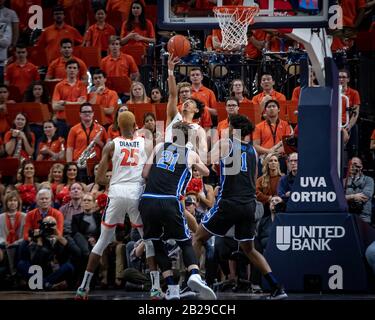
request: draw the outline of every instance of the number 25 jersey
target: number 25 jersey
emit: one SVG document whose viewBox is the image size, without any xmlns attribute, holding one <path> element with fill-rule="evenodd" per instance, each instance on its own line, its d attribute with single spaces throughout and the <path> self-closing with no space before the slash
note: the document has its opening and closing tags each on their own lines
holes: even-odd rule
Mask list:
<svg viewBox="0 0 375 320">
<path fill-rule="evenodd" d="M 112 175 L 110 183 L 110 186 L 116 185 L 120 185 L 129 183 L 144 184 L 144 180 L 142 177 L 142 171 L 147 159 L 147 155 L 145 149 L 145 141 L 143 137 L 138 137 L 131 139 L 127 139 L 123 137 L 117 137 L 113 140 L 114 144 L 114 150 L 112 158 Z"/>
</svg>

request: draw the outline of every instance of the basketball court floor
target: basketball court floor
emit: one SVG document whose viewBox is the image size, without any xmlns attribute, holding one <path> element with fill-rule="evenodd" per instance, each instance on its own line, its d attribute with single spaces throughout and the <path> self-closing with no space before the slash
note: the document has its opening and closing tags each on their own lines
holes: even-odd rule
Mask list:
<svg viewBox="0 0 375 320">
<path fill-rule="evenodd" d="M 39 291 L 0 291 L 0 300 L 74 300 L 75 291 L 55 291 L 51 292 Z M 316 293 L 312 294 L 306 293 L 288 293 L 288 300 L 319 301 L 325 300 L 330 301 L 344 300 L 348 301 L 375 300 L 375 294 L 322 294 Z M 150 300 L 148 292 L 128 292 L 120 290 L 97 290 L 90 292 L 90 300 Z M 268 294 L 255 294 L 243 293 L 219 292 L 217 294 L 218 300 L 252 300 L 256 301 L 265 299 Z"/>
</svg>

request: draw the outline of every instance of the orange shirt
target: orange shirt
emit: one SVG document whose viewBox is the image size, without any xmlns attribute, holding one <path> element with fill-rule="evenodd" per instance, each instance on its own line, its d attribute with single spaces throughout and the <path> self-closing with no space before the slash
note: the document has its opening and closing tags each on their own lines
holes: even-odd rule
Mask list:
<svg viewBox="0 0 375 320">
<path fill-rule="evenodd" d="M 92 93 L 89 94 L 89 102 L 93 96 L 96 95 L 96 100 L 95 104 L 98 105 L 103 108 L 114 107 L 116 110 L 118 100 L 118 96 L 116 92 L 107 88 L 105 88 L 102 94 Z M 107 122 L 103 124 L 112 124 L 113 122 L 113 114 L 107 115 L 109 114 L 105 114 Z"/>
<path fill-rule="evenodd" d="M 227 119 L 220 121 L 218 124 L 217 129 L 219 137 L 220 139 L 222 136 L 223 130 L 224 130 L 229 128 L 229 123 L 228 119 Z"/>
<path fill-rule="evenodd" d="M 247 57 L 247 58 L 254 59 L 258 58 L 261 54 L 261 51 L 257 48 L 249 41 L 246 47 L 245 48 L 245 53 Z M 266 32 L 262 30 L 254 30 L 253 32 L 253 36 L 256 40 L 261 41 L 262 41 L 266 40 L 266 36 L 267 36 Z"/>
<path fill-rule="evenodd" d="M 271 148 L 279 142 L 281 141 L 283 136 L 292 134 L 291 128 L 287 121 L 279 119 L 279 124 L 269 124 L 266 120 L 261 122 L 257 124 L 253 135 L 253 140 L 259 140 L 260 146 L 268 149 Z M 275 131 L 275 136 L 271 133 Z M 271 130 L 272 127 L 272 131 Z"/>
<path fill-rule="evenodd" d="M 43 148 L 47 148 L 51 150 L 51 151 L 55 153 L 59 153 L 62 149 L 63 144 L 64 142 L 62 138 L 60 136 L 58 139 L 48 142 L 40 142 L 37 149 L 38 151 L 38 157 L 41 156 L 42 158 L 42 160 L 51 160 L 51 156 L 48 154 L 43 154 L 40 152 Z"/>
<path fill-rule="evenodd" d="M 115 138 L 120 136 L 120 134 L 119 130 L 114 130 L 113 128 L 113 124 L 109 126 L 108 130 L 107 134 L 108 132 L 108 138 L 112 140 L 115 139 Z"/>
<path fill-rule="evenodd" d="M 349 99 L 349 106 L 352 107 L 356 105 L 360 105 L 361 101 L 360 100 L 359 92 L 356 90 L 349 87 L 348 86 L 346 90 L 344 93 Z M 346 109 L 347 105 L 346 103 L 346 99 L 342 98 L 342 123 L 344 124 L 346 121 Z"/>
<path fill-rule="evenodd" d="M 102 132 L 100 136 L 102 141 L 105 145 L 107 138 L 107 134 L 105 130 L 100 124 L 94 123 L 91 129 L 89 128 L 84 129 L 83 125 L 79 123 L 70 129 L 67 141 L 67 148 L 73 148 L 73 161 L 76 161 L 84 150 L 86 149 L 89 143 L 93 140 L 102 127 Z M 100 160 L 101 158 L 101 148 L 96 144 L 94 148 L 96 155 L 95 159 Z"/>
<path fill-rule="evenodd" d="M 375 129 L 374 129 L 371 136 L 370 140 L 375 140 Z"/>
<path fill-rule="evenodd" d="M 54 60 L 49 64 L 47 74 L 46 76 L 50 79 L 65 79 L 66 77 L 66 64 L 67 60 L 65 60 L 66 59 L 62 56 Z M 79 65 L 79 72 L 78 76 L 80 80 L 81 79 L 85 76 L 87 76 L 87 67 L 83 60 L 74 56 L 72 56 L 69 60 L 73 59 L 77 61 Z"/>
<path fill-rule="evenodd" d="M 278 101 L 278 102 L 285 101 L 286 101 L 286 99 L 285 95 L 274 90 L 272 90 L 270 95 L 272 99 Z M 266 94 L 265 92 L 261 92 L 253 97 L 252 100 L 253 104 L 255 104 L 260 105 L 262 100 L 265 96 Z"/>
<path fill-rule="evenodd" d="M 366 0 L 342 0 L 338 2 L 341 5 L 343 14 L 343 26 L 348 27 L 354 27 L 354 26 L 358 12 L 359 9 L 364 8 L 365 8 L 366 4 Z"/>
<path fill-rule="evenodd" d="M 54 25 L 48 26 L 42 33 L 37 43 L 38 46 L 44 47 L 47 55 L 48 61 L 52 61 L 54 59 L 58 58 L 60 54 L 60 41 L 64 38 L 68 38 L 72 40 L 76 44 L 81 44 L 83 39 L 79 32 L 73 27 L 69 25 L 64 23 L 61 29 Z"/>
<path fill-rule="evenodd" d="M 26 215 L 24 228 L 23 232 L 24 240 L 28 240 L 29 238 L 29 230 L 39 229 L 40 227 L 39 223 L 42 218 L 42 216 L 39 208 L 36 208 L 36 209 L 29 211 Z M 53 208 L 49 208 L 49 209 L 46 216 L 51 216 L 55 218 L 56 220 L 56 227 L 59 234 L 60 235 L 64 234 L 63 233 L 63 228 L 64 218 L 62 213 L 58 210 Z"/>
<path fill-rule="evenodd" d="M 58 83 L 55 87 L 53 95 L 52 101 L 56 101 L 63 100 L 69 102 L 77 102 L 80 97 L 84 97 L 87 98 L 87 88 L 85 84 L 81 81 L 77 80 L 74 85 L 70 85 L 66 79 L 64 79 Z M 65 111 L 61 110 L 56 112 L 57 119 L 65 119 Z"/>
<path fill-rule="evenodd" d="M 91 25 L 87 30 L 84 37 L 84 40 L 89 42 L 89 46 L 98 47 L 102 51 L 104 51 L 108 49 L 109 43 L 109 39 L 111 35 L 116 35 L 116 31 L 115 31 L 114 27 L 107 23 L 106 22 L 102 30 L 97 24 Z"/>
<path fill-rule="evenodd" d="M 26 159 L 29 159 L 30 157 L 28 153 L 26 152 L 23 141 L 22 143 L 22 147 L 20 152 L 20 156 Z M 7 131 L 4 137 L 4 144 L 8 143 L 12 138 L 12 135 L 10 130 L 8 131 Z M 35 136 L 33 132 L 30 132 L 31 140 L 29 143 L 31 147 L 34 147 L 35 145 Z M 16 144 L 17 146 L 17 142 L 16 140 Z"/>
<path fill-rule="evenodd" d="M 192 97 L 198 99 L 202 102 L 203 102 L 205 106 L 211 108 L 215 108 L 217 102 L 216 97 L 213 91 L 210 89 L 202 85 L 201 85 L 199 89 L 197 90 L 192 87 Z"/>
<path fill-rule="evenodd" d="M 130 77 L 131 74 L 138 72 L 138 68 L 132 56 L 123 53 L 122 52 L 118 58 L 114 58 L 110 55 L 109 55 L 101 60 L 100 67 L 103 71 L 105 71 L 108 77 L 121 77 L 125 76 Z"/>
<path fill-rule="evenodd" d="M 125 37 L 127 35 L 131 32 L 135 32 L 144 37 L 151 38 L 155 38 L 155 31 L 152 22 L 148 19 L 146 19 L 146 29 L 141 29 L 141 28 L 139 23 L 134 23 L 133 25 L 133 29 L 130 31 L 127 30 L 126 25 L 126 21 L 122 24 L 121 31 L 121 38 Z M 127 45 L 136 46 L 141 46 L 148 47 L 148 42 L 139 41 L 132 39 L 130 39 L 127 43 Z"/>
<path fill-rule="evenodd" d="M 37 67 L 33 64 L 29 62 L 23 65 L 21 65 L 15 62 L 7 66 L 5 70 L 5 75 L 4 73 L 5 80 L 9 82 L 9 85 L 17 87 L 22 95 L 23 95 L 27 88 L 31 83 L 33 81 L 39 80 L 40 78 Z"/>
<path fill-rule="evenodd" d="M 294 101 L 299 101 L 299 99 L 301 91 L 301 86 L 296 86 L 298 87 L 295 87 L 293 91 L 291 100 Z"/>
</svg>

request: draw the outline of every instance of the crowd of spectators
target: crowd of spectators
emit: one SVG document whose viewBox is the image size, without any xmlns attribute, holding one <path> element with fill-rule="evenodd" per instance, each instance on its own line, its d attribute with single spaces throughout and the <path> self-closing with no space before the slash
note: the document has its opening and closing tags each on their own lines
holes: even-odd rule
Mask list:
<svg viewBox="0 0 375 320">
<path fill-rule="evenodd" d="M 50 1 L 55 4 L 46 8 L 50 15 L 45 20 L 51 23 L 44 28 L 39 37 L 30 43 L 27 6 L 40 5 L 41 1 L 11 1 L 10 6 L 4 0 L 0 0 L 0 158 L 18 158 L 21 164 L 14 177 L 4 177 L 0 168 L 0 288 L 26 288 L 30 265 L 39 264 L 44 270 L 43 284 L 46 290 L 68 288 L 75 289 L 84 272 L 88 257 L 99 236 L 101 215 L 105 207 L 111 171 L 107 172 L 107 185 L 94 184 L 95 169 L 91 172 L 81 158 L 90 146 L 90 161 L 95 164 L 100 160 L 103 145 L 119 135 L 117 115 L 137 104 L 161 104 L 166 102 L 165 84 L 160 82 L 148 92 L 145 83 L 149 80 L 141 77 L 139 53 L 148 54 L 150 49 L 158 40 L 153 18 L 145 14 L 150 1 Z M 287 154 L 282 145 L 283 136 L 292 136 L 296 125 L 280 118 L 281 104 L 287 100 L 286 96 L 275 89 L 275 80 L 271 72 L 263 72 L 259 78 L 259 92 L 253 95 L 242 79 L 233 79 L 228 88 L 229 95 L 225 102 L 226 118 L 218 123 L 218 99 L 213 89 L 205 86 L 202 65 L 187 70 L 186 80 L 177 84 L 178 109 L 188 99 L 193 98 L 202 104 L 201 118 L 195 120 L 207 131 L 207 148 L 226 133 L 231 115 L 239 113 L 250 104 L 262 115 L 252 138 L 255 147 L 261 158 L 257 183 L 257 199 L 265 213 L 259 219 L 257 246 L 264 252 L 275 215 L 285 209 L 298 167 L 298 153 Z M 373 204 L 374 184 L 372 178 L 364 175 L 362 162 L 358 155 L 359 135 L 357 123 L 361 101 L 358 91 L 350 86 L 352 79 L 348 70 L 344 68 L 339 72 L 339 80 L 344 94 L 349 97 L 349 105 L 343 104 L 350 112 L 348 122 L 343 112 L 343 123 L 349 122 L 343 133 L 349 161 L 345 184 L 346 196 L 351 212 L 359 214 L 365 223 L 374 224 Z M 94 285 L 124 287 L 130 289 L 146 289 L 150 280 L 145 276 L 147 267 L 143 242 L 127 218 L 123 225 L 117 227 L 115 238 L 103 255 Z M 232 280 L 241 276 L 260 284 L 251 274 L 256 272 L 234 254 L 239 250 L 228 238 L 211 237 L 200 260 L 210 285 L 226 279 Z M 202 216 L 214 205 L 218 179 L 214 167 L 208 180 L 203 180 L 195 170 L 187 190 L 185 215 L 193 234 Z M 336 34 L 333 50 L 349 49 L 352 34 L 372 8 L 374 1 L 342 1 L 345 9 L 351 13 L 346 16 L 344 34 Z M 284 36 L 260 30 L 249 35 L 249 44 L 246 51 L 249 58 L 261 60 L 263 48 L 279 51 L 281 41 L 285 41 Z M 30 122 L 27 113 L 19 112 L 10 120 L 7 113 L 17 101 L 47 105 L 53 117 L 43 122 Z M 99 48 L 101 61 L 97 67 L 89 65 L 73 53 L 79 46 Z M 156 125 L 157 115 L 148 111 L 143 114 L 143 127 L 154 134 L 154 143 L 162 141 L 164 132 L 159 132 Z M 184 274 L 181 255 L 173 241 L 166 244 L 177 274 Z M 48 62 L 46 66 L 35 65 L 28 60 L 29 49 L 33 47 L 43 48 Z M 49 175 L 44 177 L 36 175 L 36 164 L 41 161 L 51 161 Z M 75 125 L 68 124 L 66 110 L 70 106 L 76 106 L 79 119 Z M 220 33 L 212 31 L 211 46 L 205 49 L 220 51 Z M 129 91 L 119 90 L 114 78 L 126 78 L 130 80 Z M 374 271 L 375 250 L 370 246 L 365 254 Z M 94 105 L 102 108 L 104 116 L 102 123 L 95 121 Z M 375 128 L 371 137 L 370 149 L 375 151 Z M 209 134 L 211 128 L 217 128 L 218 136 Z M 298 88 L 292 99 L 298 100 Z M 197 1 L 197 6 L 203 5 L 204 1 Z M 359 4 L 351 10 L 354 2 Z"/>
</svg>

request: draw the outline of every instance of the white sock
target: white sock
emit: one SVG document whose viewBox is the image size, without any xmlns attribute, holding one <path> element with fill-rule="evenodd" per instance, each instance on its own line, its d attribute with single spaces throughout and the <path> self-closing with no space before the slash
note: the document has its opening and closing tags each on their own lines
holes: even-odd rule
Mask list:
<svg viewBox="0 0 375 320">
<path fill-rule="evenodd" d="M 159 271 L 150 271 L 150 276 L 152 284 L 152 288 L 156 289 L 160 289 L 160 282 Z"/>
<path fill-rule="evenodd" d="M 82 289 L 89 290 L 90 288 L 90 283 L 92 278 L 94 274 L 94 273 L 86 271 L 85 271 L 84 275 L 80 288 Z"/>
</svg>

